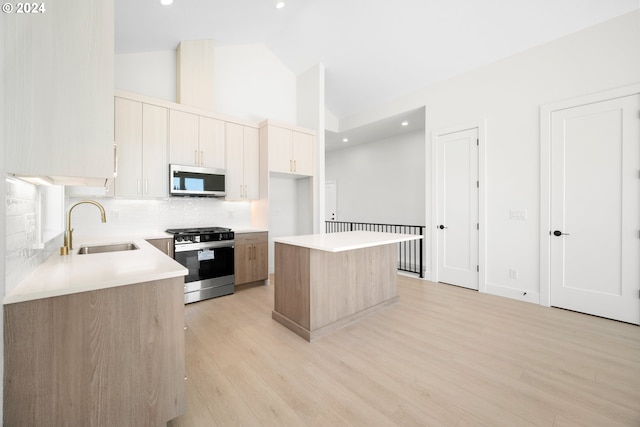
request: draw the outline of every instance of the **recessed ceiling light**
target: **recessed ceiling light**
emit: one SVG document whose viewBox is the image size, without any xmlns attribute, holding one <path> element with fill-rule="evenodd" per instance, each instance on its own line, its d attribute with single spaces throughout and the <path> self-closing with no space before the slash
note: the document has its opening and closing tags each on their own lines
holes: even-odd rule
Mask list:
<svg viewBox="0 0 640 427">
<path fill-rule="evenodd" d="M 407 126 L 409 123 L 406 121 L 404 121 L 400 124 L 403 126 Z"/>
<path fill-rule="evenodd" d="M 280 9 L 284 7 L 285 6 L 285 2 L 283 1 L 277 1 L 275 7 L 278 9 Z"/>
<path fill-rule="evenodd" d="M 347 138 L 343 138 L 342 141 L 344 143 L 348 142 L 350 140 Z"/>
<path fill-rule="evenodd" d="M 168 6 L 166 5 L 171 5 L 173 2 L 173 0 L 160 0 L 161 5 Z"/>
</svg>

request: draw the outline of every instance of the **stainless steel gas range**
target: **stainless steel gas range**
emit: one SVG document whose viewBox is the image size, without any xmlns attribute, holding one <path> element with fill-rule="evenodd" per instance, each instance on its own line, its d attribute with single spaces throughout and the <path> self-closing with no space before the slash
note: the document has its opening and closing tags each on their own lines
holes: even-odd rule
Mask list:
<svg viewBox="0 0 640 427">
<path fill-rule="evenodd" d="M 185 294 L 184 298 L 185 304 L 225 295 L 233 294 L 235 281 L 234 272 L 234 233 L 230 228 L 214 227 L 170 229 L 165 231 L 174 235 L 174 259 L 188 269 L 188 274 L 185 278 Z"/>
</svg>

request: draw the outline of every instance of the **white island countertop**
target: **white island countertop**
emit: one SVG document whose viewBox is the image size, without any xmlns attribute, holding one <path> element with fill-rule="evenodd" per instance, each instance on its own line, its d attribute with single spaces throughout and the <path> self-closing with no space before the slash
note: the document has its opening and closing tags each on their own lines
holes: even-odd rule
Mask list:
<svg viewBox="0 0 640 427">
<path fill-rule="evenodd" d="M 422 239 L 422 235 L 365 231 L 351 231 L 345 232 L 304 235 L 285 237 L 277 237 L 273 239 L 274 242 L 286 244 L 329 252 L 339 252 L 370 247 L 416 240 Z"/>
<path fill-rule="evenodd" d="M 78 255 L 77 251 L 84 242 L 74 242 L 74 248 L 69 255 L 60 256 L 58 250 L 50 256 L 28 276 L 4 297 L 3 303 L 8 304 L 120 286 L 184 276 L 189 273 L 186 268 L 141 238 L 91 242 L 91 244 L 106 244 L 132 242 L 140 248 L 136 250 Z"/>
</svg>

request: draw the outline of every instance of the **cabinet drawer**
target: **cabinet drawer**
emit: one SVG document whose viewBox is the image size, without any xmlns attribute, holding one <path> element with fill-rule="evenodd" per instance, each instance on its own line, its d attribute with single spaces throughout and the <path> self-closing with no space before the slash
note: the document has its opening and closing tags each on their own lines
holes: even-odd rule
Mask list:
<svg viewBox="0 0 640 427">
<path fill-rule="evenodd" d="M 251 232 L 249 233 L 236 233 L 234 238 L 236 245 L 248 244 L 263 243 L 268 243 L 268 232 Z"/>
</svg>

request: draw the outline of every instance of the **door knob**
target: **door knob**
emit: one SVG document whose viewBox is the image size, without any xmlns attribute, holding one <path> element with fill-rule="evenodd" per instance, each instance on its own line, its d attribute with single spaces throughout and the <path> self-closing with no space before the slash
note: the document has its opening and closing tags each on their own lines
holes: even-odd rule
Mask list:
<svg viewBox="0 0 640 427">
<path fill-rule="evenodd" d="M 556 231 L 553 231 L 553 235 L 556 236 L 569 235 L 568 233 L 564 233 L 558 230 L 554 230 Z"/>
<path fill-rule="evenodd" d="M 449 228 L 443 225 L 439 225 L 439 227 L 438 228 L 442 230 L 442 229 Z"/>
</svg>

